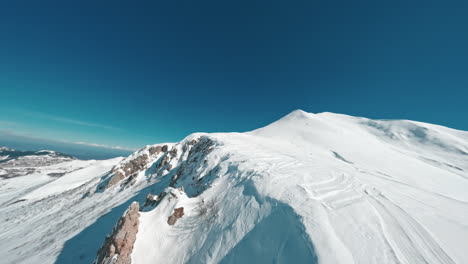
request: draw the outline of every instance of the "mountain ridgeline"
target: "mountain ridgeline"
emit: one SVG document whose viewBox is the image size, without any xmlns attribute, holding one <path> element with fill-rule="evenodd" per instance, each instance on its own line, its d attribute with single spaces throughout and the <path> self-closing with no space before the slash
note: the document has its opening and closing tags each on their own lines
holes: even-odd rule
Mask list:
<svg viewBox="0 0 468 264">
<path fill-rule="evenodd" d="M 467 263 L 466 246 L 468 242 L 468 193 L 468 132 L 425 123 L 405 120 L 376 120 L 330 113 L 312 114 L 298 110 L 267 126 L 247 133 L 194 133 L 180 142 L 149 145 L 127 157 L 101 161 L 82 161 L 65 156 L 59 163 L 39 165 L 34 173 L 15 177 L 3 177 L 0 189 L 0 239 L 10 241 L 0 249 L 0 254 L 6 263 L 274 263 Z M 61 172 L 59 176 L 50 176 L 54 172 Z"/>
</svg>

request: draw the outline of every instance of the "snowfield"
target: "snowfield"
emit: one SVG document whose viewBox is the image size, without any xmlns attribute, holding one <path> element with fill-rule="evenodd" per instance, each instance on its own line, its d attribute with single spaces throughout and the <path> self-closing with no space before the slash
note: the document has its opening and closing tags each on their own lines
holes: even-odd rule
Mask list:
<svg viewBox="0 0 468 264">
<path fill-rule="evenodd" d="M 181 142 L 147 146 L 128 157 L 102 161 L 68 161 L 44 167 L 39 172 L 18 177 L 0 179 L 0 241 L 9 241 L 0 247 L 1 263 L 93 263 L 121 263 L 127 258 L 133 263 L 406 263 L 468 263 L 468 133 L 436 125 L 404 120 L 375 120 L 330 113 L 311 114 L 298 110 L 265 127 L 245 133 L 192 134 Z M 139 213 L 127 209 L 135 201 L 139 203 Z M 57 178 L 46 174 L 52 170 L 65 173 Z M 125 224 L 136 220 L 136 225 Z"/>
</svg>

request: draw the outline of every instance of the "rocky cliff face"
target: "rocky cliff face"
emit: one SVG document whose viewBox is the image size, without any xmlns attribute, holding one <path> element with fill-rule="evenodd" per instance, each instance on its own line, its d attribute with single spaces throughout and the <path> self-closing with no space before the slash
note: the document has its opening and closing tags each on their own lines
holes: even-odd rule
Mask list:
<svg viewBox="0 0 468 264">
<path fill-rule="evenodd" d="M 159 164 L 159 168 L 164 167 L 175 155 L 176 157 L 177 150 L 173 149 L 169 152 L 169 145 L 160 145 L 158 146 L 152 146 L 144 148 L 138 151 L 136 155 L 130 157 L 117 166 L 112 170 L 110 179 L 107 182 L 104 187 L 106 189 L 110 187 L 115 185 L 125 179 L 124 184 L 130 183 L 137 174 L 142 171 L 146 169 L 155 161 L 163 157 Z"/>
<path fill-rule="evenodd" d="M 98 264 L 104 263 L 109 264 L 131 264 L 131 254 L 138 230 L 140 213 L 139 212 L 139 204 L 135 201 L 120 219 L 109 236 L 105 240 L 104 244 L 98 252 L 98 255 L 95 263 Z"/>
<path fill-rule="evenodd" d="M 140 172 L 146 171 L 147 176 L 152 177 L 163 177 L 167 175 L 171 178 L 168 186 L 175 187 L 178 182 L 187 180 L 187 175 L 198 175 L 197 170 L 202 170 L 206 165 L 206 160 L 201 160 L 213 150 L 215 143 L 210 139 L 206 137 L 195 137 L 174 145 L 165 144 L 161 145 L 148 146 L 138 151 L 113 168 L 108 177 L 104 178 L 99 188 L 105 190 L 113 186 L 118 185 L 124 188 L 133 185 Z M 189 178 L 188 181 L 191 186 L 199 192 L 204 188 L 204 183 L 198 178 Z"/>
<path fill-rule="evenodd" d="M 211 165 L 207 164 L 207 155 L 213 150 L 215 143 L 211 138 L 201 136 L 186 140 L 174 145 L 167 145 L 149 146 L 140 150 L 114 167 L 108 177 L 102 180 L 101 187 L 105 193 L 111 187 L 117 185 L 124 188 L 133 185 L 138 177 L 144 177 L 148 180 L 155 178 L 166 184 L 166 189 L 158 195 L 146 193 L 146 200 L 141 209 L 138 203 L 134 202 L 119 220 L 99 251 L 95 263 L 99 264 L 104 263 L 116 263 L 128 264 L 131 260 L 130 256 L 138 229 L 139 211 L 144 212 L 155 208 L 167 195 L 169 200 L 173 199 L 177 200 L 177 195 L 169 190 L 174 190 L 185 194 L 184 186 L 191 196 L 196 196 L 209 186 L 210 179 L 203 181 L 203 177 L 211 177 Z M 184 207 L 175 207 L 167 217 L 167 224 L 172 226 L 185 215 Z M 177 185 L 178 189 L 172 189 Z M 145 171 L 144 175 L 139 173 Z"/>
</svg>

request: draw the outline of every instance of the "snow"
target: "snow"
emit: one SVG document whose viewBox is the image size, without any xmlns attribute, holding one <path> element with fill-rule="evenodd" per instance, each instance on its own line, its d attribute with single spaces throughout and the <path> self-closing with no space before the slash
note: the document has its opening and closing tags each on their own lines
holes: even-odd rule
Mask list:
<svg viewBox="0 0 468 264">
<path fill-rule="evenodd" d="M 148 192 L 158 196 L 164 190 L 167 194 L 155 208 L 144 208 L 140 213 L 138 233 L 131 257 L 133 263 L 407 263 L 468 263 L 466 248 L 468 238 L 468 132 L 420 122 L 404 120 L 375 120 L 330 113 L 311 114 L 298 110 L 265 127 L 245 133 L 192 134 L 181 142 L 168 145 L 177 149 L 177 156 L 171 160 L 172 169 L 159 171 L 157 165 L 163 156 L 151 157 L 146 169 L 137 174 L 133 185 L 122 187 L 116 186 L 100 191 L 97 187 L 108 178 L 108 171 L 140 155 L 148 154 L 148 146 L 123 160 L 118 159 L 77 164 L 83 161 L 72 161 L 45 167 L 48 172 L 70 163 L 70 172 L 57 179 L 46 176 L 28 175 L 2 181 L 1 191 L 9 191 L 8 201 L 26 200 L 0 207 L 0 241 L 10 241 L 0 251 L 5 263 L 91 263 L 104 239 L 131 202 L 138 201 L 142 206 Z M 168 217 L 179 207 L 184 207 L 184 216 L 173 225 L 167 225 Z M 201 139 L 193 148 L 187 143 L 195 139 Z M 175 174 L 179 178 L 171 187 Z M 16 183 L 21 186 L 10 190 Z"/>
<path fill-rule="evenodd" d="M 119 162 L 122 158 L 116 158 L 112 159 L 98 162 L 92 161 L 84 168 L 74 171 L 67 174 L 50 183 L 43 186 L 33 191 L 22 197 L 24 199 L 30 200 L 34 199 L 38 199 L 58 193 L 64 192 L 76 188 L 97 176 L 101 176 L 110 170 L 115 164 Z M 73 161 L 70 163 L 81 163 L 81 161 Z"/>
<path fill-rule="evenodd" d="M 135 264 L 167 261 L 179 263 L 241 263 L 246 262 L 265 263 L 291 261 L 313 263 L 315 254 L 319 263 L 466 263 L 468 259 L 465 253 L 468 240 L 468 192 L 468 166 L 465 153 L 468 146 L 466 139 L 468 133 L 413 121 L 390 121 L 372 120 L 329 113 L 313 114 L 297 111 L 268 126 L 248 133 L 211 134 L 210 138 L 223 143 L 210 156 L 229 157 L 218 165 L 223 167 L 212 187 L 201 194 L 205 200 L 214 199 L 219 202 L 220 215 L 208 229 L 194 212 L 193 205 L 199 197 L 186 198 L 169 207 L 162 202 L 154 211 L 142 213 L 140 229 L 132 256 Z M 172 208 L 185 205 L 187 214 L 173 228 L 164 223 Z M 289 221 L 288 227 L 297 225 L 297 230 L 305 230 L 306 240 L 299 234 L 292 236 L 282 232 Z M 270 208 L 283 206 L 287 213 L 279 214 Z M 276 241 L 289 241 L 293 246 L 275 245 Z M 265 237 L 274 238 L 269 245 Z M 312 249 L 297 251 L 300 247 Z"/>
</svg>

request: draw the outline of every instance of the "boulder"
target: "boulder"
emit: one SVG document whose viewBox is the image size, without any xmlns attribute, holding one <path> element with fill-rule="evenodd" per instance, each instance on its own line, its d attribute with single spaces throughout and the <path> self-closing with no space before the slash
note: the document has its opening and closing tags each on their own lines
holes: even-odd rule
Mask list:
<svg viewBox="0 0 468 264">
<path fill-rule="evenodd" d="M 174 213 L 168 218 L 167 223 L 170 225 L 174 225 L 178 219 L 182 217 L 184 214 L 184 209 L 185 208 L 182 207 L 174 209 Z"/>
</svg>

